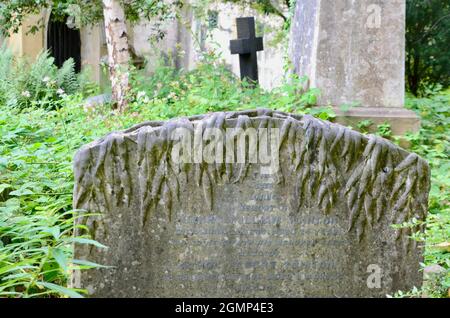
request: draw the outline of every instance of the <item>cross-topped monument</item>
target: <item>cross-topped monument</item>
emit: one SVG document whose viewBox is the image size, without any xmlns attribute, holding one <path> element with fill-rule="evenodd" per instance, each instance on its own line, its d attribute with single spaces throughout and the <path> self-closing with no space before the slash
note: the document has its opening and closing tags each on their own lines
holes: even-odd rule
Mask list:
<svg viewBox="0 0 450 318">
<path fill-rule="evenodd" d="M 257 51 L 263 51 L 263 41 L 262 37 L 255 37 L 255 22 L 254 17 L 244 17 L 236 19 L 237 33 L 238 39 L 232 40 L 230 42 L 230 48 L 231 54 L 239 54 L 240 62 L 240 72 L 242 80 L 246 79 L 250 82 L 258 83 Z"/>
</svg>

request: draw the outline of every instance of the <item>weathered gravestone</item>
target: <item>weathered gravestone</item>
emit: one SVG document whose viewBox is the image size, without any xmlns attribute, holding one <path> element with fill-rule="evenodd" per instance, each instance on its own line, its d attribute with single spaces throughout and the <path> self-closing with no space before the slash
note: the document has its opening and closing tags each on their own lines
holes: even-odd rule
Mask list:
<svg viewBox="0 0 450 318">
<path fill-rule="evenodd" d="M 430 174 L 428 164 L 414 153 L 409 153 L 386 140 L 372 135 L 365 136 L 348 128 L 313 118 L 262 109 L 252 111 L 217 113 L 163 122 L 147 122 L 122 132 L 115 132 L 82 148 L 76 155 L 74 163 L 75 175 L 74 207 L 102 214 L 83 218 L 81 222 L 90 228 L 95 239 L 110 247 L 106 249 L 76 245 L 75 257 L 114 267 L 75 272 L 73 285 L 88 289 L 94 297 L 236 297 L 380 296 L 421 285 L 419 269 L 422 251 L 408 236 L 418 228 L 395 230 L 390 225 L 414 218 L 421 220 L 426 216 Z M 178 131 L 189 132 L 188 147 L 181 149 Z"/>
<path fill-rule="evenodd" d="M 405 0 L 336 0 L 330 1 L 307 0 L 296 2 L 295 14 L 292 21 L 290 41 L 290 53 L 295 72 L 301 76 L 306 75 L 309 79 L 310 86 L 319 88 L 321 93 L 318 99 L 318 105 L 333 105 L 340 123 L 355 126 L 360 120 L 369 119 L 376 124 L 390 122 L 393 134 L 402 135 L 408 131 L 417 131 L 420 127 L 420 120 L 414 112 L 404 108 L 405 88 Z M 358 106 L 346 110 L 341 105 L 352 105 L 355 102 Z"/>
</svg>

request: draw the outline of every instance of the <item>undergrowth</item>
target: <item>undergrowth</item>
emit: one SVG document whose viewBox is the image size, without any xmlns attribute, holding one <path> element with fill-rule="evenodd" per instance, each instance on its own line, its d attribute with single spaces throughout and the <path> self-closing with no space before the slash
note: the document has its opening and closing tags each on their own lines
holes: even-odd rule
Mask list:
<svg viewBox="0 0 450 318">
<path fill-rule="evenodd" d="M 318 91 L 307 91 L 303 89 L 304 79 L 292 77 L 284 85 L 269 92 L 238 81 L 212 54 L 193 72 L 176 71 L 173 67 L 160 65 L 151 77 L 140 72 L 133 72 L 129 109 L 125 114 L 118 114 L 112 111 L 110 105 L 87 105 L 80 88 L 74 89 L 73 93 L 64 85 L 65 81 L 58 81 L 58 72 L 49 71 L 55 82 L 51 88 L 39 82 L 35 87 L 20 80 L 10 85 L 18 85 L 14 90 L 9 91 L 5 78 L 11 76 L 5 62 L 9 58 L 0 56 L 0 297 L 80 297 L 86 292 L 67 288 L 73 270 L 91 268 L 99 265 L 72 259 L 72 242 L 100 245 L 86 237 L 73 238 L 73 221 L 85 212 L 72 210 L 73 175 L 72 170 L 72 158 L 78 148 L 112 131 L 124 129 L 141 122 L 217 111 L 238 110 L 262 107 L 303 114 L 309 113 L 321 118 L 331 120 L 335 116 L 330 108 L 310 108 L 315 103 Z M 426 235 L 414 238 L 425 242 L 425 265 L 438 264 L 449 270 L 449 251 L 435 247 L 449 241 L 449 172 L 448 149 L 449 145 L 448 96 L 440 94 L 428 99 L 408 99 L 408 106 L 419 113 L 423 120 L 423 128 L 419 133 L 407 135 L 413 150 L 428 160 L 432 168 L 432 188 L 430 196 L 430 213 L 428 218 Z M 46 62 L 40 62 L 43 66 L 42 74 L 47 74 L 48 58 Z M 444 290 L 449 281 L 448 276 L 440 285 Z M 380 127 L 381 134 L 389 131 L 388 127 Z M 25 89 L 29 91 L 30 95 L 21 93 Z M 437 292 L 431 296 L 444 296 Z M 56 93 L 63 88 L 64 94 Z M 41 75 L 35 75 L 42 82 Z M 43 94 L 40 89 L 45 86 Z"/>
</svg>

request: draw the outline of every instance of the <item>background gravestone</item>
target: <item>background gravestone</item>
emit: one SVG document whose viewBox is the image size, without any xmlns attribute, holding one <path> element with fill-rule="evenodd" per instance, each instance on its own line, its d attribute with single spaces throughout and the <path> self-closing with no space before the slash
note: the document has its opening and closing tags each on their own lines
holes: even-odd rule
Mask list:
<svg viewBox="0 0 450 318">
<path fill-rule="evenodd" d="M 314 296 L 343 297 L 384 296 L 389 293 L 422 285 L 419 270 L 422 250 L 407 236 L 418 229 L 395 230 L 389 225 L 415 218 L 423 220 L 426 214 L 429 185 L 429 166 L 424 160 L 376 136 L 366 136 L 344 127 L 319 120 L 309 116 L 300 116 L 267 110 L 218 113 L 163 122 L 148 122 L 122 132 L 113 133 L 80 149 L 74 160 L 75 179 L 74 208 L 102 213 L 98 216 L 85 217 L 81 222 L 90 228 L 95 239 L 110 247 L 106 249 L 76 245 L 75 257 L 114 267 L 75 272 L 73 283 L 75 287 L 87 288 L 94 297 L 308 297 Z M 174 164 L 169 157 L 174 143 L 168 136 L 179 126 L 201 133 L 205 127 L 229 128 L 268 127 L 280 129 L 280 171 L 273 175 L 261 174 L 260 164 L 208 164 L 204 162 L 188 164 Z"/>
<path fill-rule="evenodd" d="M 359 120 L 370 119 L 376 124 L 389 123 L 394 134 L 401 135 L 408 131 L 417 131 L 420 127 L 420 120 L 415 113 L 404 108 L 405 88 L 405 21 L 406 11 L 405 0 L 339 0 L 331 1 L 310 0 L 306 1 L 297 1 L 291 29 L 290 50 L 295 73 L 309 78 L 310 86 L 322 90 L 318 100 L 318 105 L 333 105 L 337 113 L 339 122 L 356 127 Z M 358 105 L 343 111 L 341 105 Z"/>
</svg>

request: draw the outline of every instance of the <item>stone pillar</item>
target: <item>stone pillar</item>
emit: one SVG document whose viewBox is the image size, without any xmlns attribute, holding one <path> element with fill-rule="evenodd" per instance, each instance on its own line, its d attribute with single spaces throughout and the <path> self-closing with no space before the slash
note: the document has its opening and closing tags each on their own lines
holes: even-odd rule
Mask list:
<svg viewBox="0 0 450 318">
<path fill-rule="evenodd" d="M 405 0 L 303 0 L 297 2 L 291 33 L 290 51 L 296 74 L 307 75 L 310 81 L 310 87 L 315 87 L 321 90 L 319 105 L 333 105 L 338 116 L 338 122 L 355 127 L 360 120 L 369 119 L 378 124 L 389 121 L 394 134 L 399 135 L 409 131 L 417 131 L 420 126 L 419 118 L 411 111 L 404 108 L 405 17 Z M 344 112 L 342 105 L 358 105 Z"/>
<path fill-rule="evenodd" d="M 91 76 L 91 80 L 99 84 L 102 88 L 110 85 L 107 70 L 104 70 L 101 66 L 102 60 L 107 61 L 107 54 L 106 41 L 104 33 L 104 28 L 102 24 L 95 24 L 95 25 L 83 27 L 80 31 L 81 41 L 81 53 L 82 67 L 83 69 L 88 68 Z"/>
<path fill-rule="evenodd" d="M 13 51 L 15 55 L 20 56 L 24 56 L 34 60 L 44 48 L 45 39 L 44 32 L 44 28 L 40 28 L 34 33 L 29 33 L 30 27 L 38 25 L 40 21 L 45 15 L 44 13 L 37 15 L 32 15 L 26 18 L 23 23 L 18 32 L 10 34 L 7 41 L 8 45 Z"/>
</svg>

